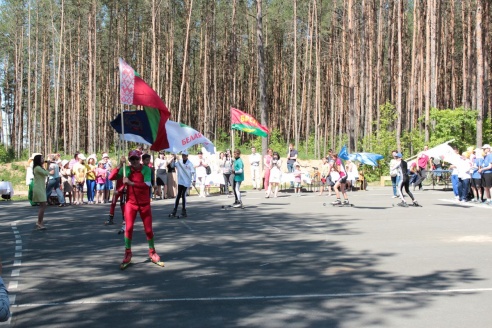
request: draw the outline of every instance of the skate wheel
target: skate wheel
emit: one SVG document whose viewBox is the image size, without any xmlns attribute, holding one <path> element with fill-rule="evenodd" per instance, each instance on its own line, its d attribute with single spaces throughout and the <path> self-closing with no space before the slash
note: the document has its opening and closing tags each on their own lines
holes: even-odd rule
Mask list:
<svg viewBox="0 0 492 328">
<path fill-rule="evenodd" d="M 129 266 L 131 262 L 127 263 L 121 263 L 120 266 L 120 270 L 124 270 L 125 269 Z"/>
</svg>

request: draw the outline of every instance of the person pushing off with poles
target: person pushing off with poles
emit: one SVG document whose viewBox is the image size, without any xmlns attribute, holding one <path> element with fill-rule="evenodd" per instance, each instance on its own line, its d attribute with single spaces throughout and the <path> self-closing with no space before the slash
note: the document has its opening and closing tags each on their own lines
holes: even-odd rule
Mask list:
<svg viewBox="0 0 492 328">
<path fill-rule="evenodd" d="M 123 155 L 120 159 L 121 168 L 117 176 L 123 179 L 123 183 L 127 186 L 127 199 L 124 210 L 124 216 L 126 224 L 125 237 L 125 255 L 120 267 L 123 270 L 130 264 L 132 256 L 131 248 L 134 223 L 138 212 L 142 220 L 149 247 L 149 257 L 152 262 L 160 266 L 164 266 L 155 250 L 154 241 L 154 234 L 152 228 L 152 215 L 149 194 L 149 188 L 151 184 L 151 172 L 149 167 L 145 166 L 140 163 L 142 153 L 138 150 L 133 150 L 129 152 L 130 166 L 126 166 L 126 160 Z"/>
<path fill-rule="evenodd" d="M 409 195 L 413 202 L 413 206 L 421 207 L 415 199 L 409 188 L 409 174 L 408 165 L 406 161 L 402 159 L 402 153 L 398 152 L 395 156 L 396 156 L 396 160 L 400 163 L 397 168 L 398 174 L 400 177 L 400 181 L 398 186 L 399 192 L 399 196 L 402 202 L 397 204 L 399 206 L 406 207 L 410 206 L 406 202 L 403 195 L 403 188 L 405 188 L 405 192 Z"/>
</svg>

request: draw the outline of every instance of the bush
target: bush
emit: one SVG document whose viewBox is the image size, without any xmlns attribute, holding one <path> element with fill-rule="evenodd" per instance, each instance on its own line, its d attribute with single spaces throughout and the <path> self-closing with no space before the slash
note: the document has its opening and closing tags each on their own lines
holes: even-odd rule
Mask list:
<svg viewBox="0 0 492 328">
<path fill-rule="evenodd" d="M 15 158 L 14 150 L 12 147 L 6 148 L 6 146 L 2 145 L 0 145 L 0 163 L 5 163 L 12 162 Z"/>
</svg>

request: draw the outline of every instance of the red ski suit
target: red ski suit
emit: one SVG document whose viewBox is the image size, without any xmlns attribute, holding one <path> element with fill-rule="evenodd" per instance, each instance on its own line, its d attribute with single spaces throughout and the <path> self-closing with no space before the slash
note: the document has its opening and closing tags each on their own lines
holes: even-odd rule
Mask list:
<svg viewBox="0 0 492 328">
<path fill-rule="evenodd" d="M 130 166 L 125 166 L 126 175 L 134 185 L 127 185 L 127 201 L 125 205 L 124 214 L 126 226 L 125 235 L 125 243 L 131 243 L 134 224 L 137 212 L 139 212 L 143 223 L 147 239 L 150 240 L 153 238 L 152 221 L 152 217 L 149 194 L 149 187 L 151 180 L 151 172 L 149 167 L 141 165 L 139 169 L 135 169 Z M 118 173 L 118 178 L 123 178 L 123 167 Z"/>
</svg>

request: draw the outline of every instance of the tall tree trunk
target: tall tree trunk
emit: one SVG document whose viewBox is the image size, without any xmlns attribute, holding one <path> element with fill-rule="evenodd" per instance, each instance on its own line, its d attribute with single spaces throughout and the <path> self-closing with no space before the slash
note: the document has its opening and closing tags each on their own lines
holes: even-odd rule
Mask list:
<svg viewBox="0 0 492 328">
<path fill-rule="evenodd" d="M 477 0 L 476 23 L 476 44 L 477 62 L 476 66 L 477 72 L 477 81 L 476 85 L 477 91 L 477 120 L 476 143 L 478 146 L 482 146 L 483 122 L 483 97 L 484 75 L 483 43 L 483 25 L 482 27 L 483 19 L 483 5 L 482 0 Z"/>
<path fill-rule="evenodd" d="M 268 126 L 268 111 L 266 97 L 266 91 L 265 68 L 265 60 L 263 40 L 263 25 L 262 18 L 263 20 L 262 9 L 262 0 L 256 0 L 257 10 L 257 15 L 256 19 L 257 27 L 257 45 L 258 67 L 258 84 L 259 100 L 261 124 L 267 126 Z M 265 155 L 268 147 L 268 138 L 262 138 L 262 155 Z"/>
<path fill-rule="evenodd" d="M 349 118 L 348 128 L 349 146 L 348 145 L 349 151 L 355 151 L 355 122 L 356 118 L 355 97 L 356 78 L 355 49 L 355 36 L 354 27 L 355 15 L 353 9 L 353 0 L 348 0 L 348 40 L 349 44 L 348 63 L 349 79 L 348 102 L 349 112 L 348 110 Z"/>
<path fill-rule="evenodd" d="M 397 149 L 401 151 L 402 150 L 401 143 L 402 107 L 403 77 L 403 59 L 402 42 L 402 38 L 403 12 L 403 8 L 402 1 L 398 1 L 397 23 L 398 27 L 397 37 L 398 43 L 398 68 L 397 91 L 397 102 L 396 100 L 397 116 L 396 139 Z"/>
<path fill-rule="evenodd" d="M 181 122 L 182 107 L 184 96 L 185 96 L 184 91 L 186 80 L 186 70 L 188 63 L 188 56 L 189 38 L 191 22 L 191 17 L 193 5 L 193 0 L 188 0 L 188 16 L 187 21 L 186 36 L 184 44 L 184 49 L 182 67 L 182 75 L 180 91 L 178 109 L 177 122 Z"/>
</svg>

